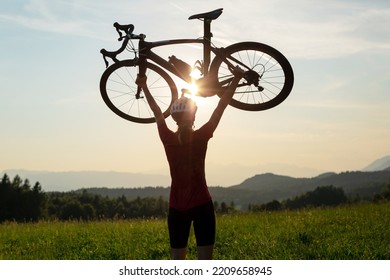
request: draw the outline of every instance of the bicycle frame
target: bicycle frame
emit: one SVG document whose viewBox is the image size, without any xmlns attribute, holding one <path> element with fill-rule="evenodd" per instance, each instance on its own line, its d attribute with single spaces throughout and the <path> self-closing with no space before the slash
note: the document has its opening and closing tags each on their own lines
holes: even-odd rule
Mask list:
<svg viewBox="0 0 390 280">
<path fill-rule="evenodd" d="M 291 66 L 286 57 L 275 48 L 259 42 L 238 42 L 225 47 L 217 47 L 211 44 L 211 22 L 221 16 L 222 8 L 210 12 L 193 15 L 187 19 L 197 19 L 204 22 L 203 37 L 195 39 L 175 39 L 147 42 L 144 34 L 133 34 L 134 28 L 133 24 L 123 25 L 115 22 L 114 26 L 119 35 L 118 41 L 122 41 L 121 47 L 115 51 L 100 50 L 107 67 L 100 80 L 100 92 L 105 103 L 112 111 L 121 117 L 128 120 L 141 123 L 153 122 L 154 118 L 147 112 L 149 107 L 144 104 L 141 87 L 137 86 L 136 75 L 145 75 L 150 77 L 149 88 L 166 99 L 160 102 L 164 110 L 164 116 L 168 116 L 170 105 L 173 99 L 178 98 L 177 84 L 172 78 L 176 77 L 185 83 L 197 85 L 198 90 L 196 95 L 205 97 L 217 95 L 221 97 L 230 85 L 238 67 L 244 71 L 244 75 L 235 89 L 234 95 L 229 104 L 239 109 L 250 111 L 258 111 L 265 110 L 275 107 L 285 100 L 292 90 L 294 79 L 294 74 Z M 182 45 L 202 45 L 203 56 L 191 66 L 186 62 L 179 59 L 171 53 L 169 57 L 162 58 L 155 49 L 163 46 Z M 126 50 L 133 52 L 134 57 L 123 60 L 116 57 Z M 194 70 L 200 70 L 200 79 L 192 76 Z M 189 89 L 183 88 L 182 93 L 190 93 Z M 107 57 L 114 62 L 111 66 Z M 166 90 L 167 86 L 171 89 Z"/>
<path fill-rule="evenodd" d="M 107 56 L 111 58 L 114 62 L 118 62 L 116 56 L 125 50 L 130 39 L 138 39 L 139 41 L 138 45 L 139 57 L 135 57 L 136 63 L 139 67 L 139 72 L 138 74 L 142 76 L 146 74 L 146 64 L 147 60 L 153 61 L 156 64 L 172 73 L 187 83 L 193 83 L 194 80 L 188 75 L 181 74 L 174 65 L 173 65 L 167 60 L 158 55 L 151 49 L 169 45 L 190 44 L 203 44 L 203 59 L 201 73 L 204 76 L 196 81 L 198 85 L 203 84 L 203 85 L 208 84 L 207 90 L 204 86 L 199 86 L 202 90 L 198 95 L 205 96 L 212 96 L 216 94 L 211 90 L 216 81 L 211 81 L 208 74 L 210 69 L 211 59 L 211 53 L 214 53 L 217 57 L 220 50 L 224 49 L 211 46 L 211 40 L 212 36 L 211 29 L 211 19 L 204 20 L 204 34 L 203 38 L 193 39 L 175 39 L 151 42 L 145 41 L 146 36 L 142 34 L 138 35 L 131 34 L 135 27 L 132 25 L 120 25 L 117 23 L 113 23 L 119 35 L 119 40 L 125 39 L 122 45 L 117 51 L 109 52 L 103 49 L 101 52 L 108 67 L 108 63 L 105 57 Z M 232 79 L 231 77 L 219 85 L 229 84 Z M 225 59 L 224 60 L 226 64 L 233 69 L 232 63 Z M 138 87 L 136 98 L 140 98 L 140 90 Z M 249 70 L 249 68 L 237 61 L 238 64 L 240 64 Z M 122 35 L 121 31 L 125 31 L 125 36 Z M 236 59 L 232 58 L 233 62 Z"/>
<path fill-rule="evenodd" d="M 149 60 L 172 73 L 184 81 L 190 84 L 194 82 L 198 85 L 199 90 L 198 95 L 205 97 L 217 94 L 213 91 L 213 85 L 218 82 L 210 80 L 208 73 L 209 73 L 211 61 L 211 52 L 217 57 L 223 48 L 218 48 L 211 46 L 210 38 L 205 37 L 200 39 L 176 39 L 160 41 L 150 42 L 145 41 L 143 36 L 139 42 L 139 56 L 138 60 L 139 70 L 139 75 L 142 76 L 146 74 L 146 61 Z M 151 49 L 169 45 L 178 45 L 181 44 L 203 44 L 203 62 L 201 71 L 203 75 L 199 80 L 195 80 L 188 75 L 185 75 L 176 69 L 177 68 L 167 60 L 158 55 Z M 231 77 L 222 82 L 219 82 L 220 85 L 228 85 L 233 78 Z M 246 66 L 239 61 L 231 57 L 230 59 L 245 68 L 251 70 Z M 232 70 L 235 66 L 225 58 L 224 61 Z M 140 89 L 139 88 L 135 97 L 140 98 Z M 207 87 L 203 86 L 207 84 Z"/>
<path fill-rule="evenodd" d="M 145 75 L 146 69 L 145 61 L 149 60 L 160 66 L 188 83 L 191 83 L 191 78 L 185 75 L 180 72 L 167 60 L 158 55 L 151 50 L 154 48 L 170 45 L 189 44 L 204 44 L 204 58 L 206 53 L 207 53 L 209 57 L 212 50 L 210 46 L 205 45 L 205 39 L 180 39 L 168 40 L 152 42 L 148 42 L 141 39 L 139 42 L 139 72 L 140 76 Z M 210 61 L 206 62 L 205 59 L 203 65 L 203 69 L 204 76 L 207 76 L 208 70 L 210 65 Z"/>
<path fill-rule="evenodd" d="M 211 30 L 211 24 L 212 20 L 204 20 L 204 37 L 200 39 L 180 39 L 168 40 L 153 42 L 147 42 L 143 39 L 146 37 L 141 37 L 139 42 L 140 58 L 140 74 L 145 74 L 143 67 L 144 61 L 144 57 L 153 61 L 157 64 L 161 66 L 190 84 L 191 80 L 187 78 L 189 77 L 184 77 L 166 60 L 151 51 L 152 48 L 169 45 L 186 44 L 203 44 L 203 67 L 202 72 L 204 77 L 207 77 L 210 64 L 210 55 L 212 51 L 216 55 L 215 47 L 211 47 L 211 39 L 212 35 Z"/>
</svg>

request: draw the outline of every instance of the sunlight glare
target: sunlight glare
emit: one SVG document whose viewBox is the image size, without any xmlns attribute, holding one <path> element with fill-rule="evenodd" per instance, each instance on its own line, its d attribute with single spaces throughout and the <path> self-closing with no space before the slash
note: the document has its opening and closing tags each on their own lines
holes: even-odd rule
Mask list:
<svg viewBox="0 0 390 280">
<path fill-rule="evenodd" d="M 193 70 L 190 75 L 193 79 L 191 83 L 187 83 L 182 80 L 177 80 L 176 82 L 178 86 L 179 89 L 185 89 L 189 90 L 185 92 L 184 95 L 185 96 L 194 100 L 198 106 L 198 107 L 202 107 L 204 110 L 208 111 L 210 106 L 212 107 L 213 102 L 213 98 L 206 98 L 198 95 L 198 87 L 196 83 L 197 80 L 202 77 L 201 72 L 197 69 L 193 69 Z"/>
<path fill-rule="evenodd" d="M 198 92 L 198 87 L 193 80 L 192 84 L 189 84 L 189 90 L 192 96 L 196 96 Z"/>
</svg>

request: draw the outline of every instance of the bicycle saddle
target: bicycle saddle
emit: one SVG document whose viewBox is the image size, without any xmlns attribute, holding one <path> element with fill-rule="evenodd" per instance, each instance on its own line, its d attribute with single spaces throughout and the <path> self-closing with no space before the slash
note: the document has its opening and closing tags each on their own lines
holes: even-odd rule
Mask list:
<svg viewBox="0 0 390 280">
<path fill-rule="evenodd" d="M 222 14 L 223 8 L 219 8 L 221 9 L 212 10 L 214 11 L 198 14 L 193 15 L 188 18 L 189 20 L 193 19 L 197 19 L 214 20 L 216 19 Z"/>
</svg>

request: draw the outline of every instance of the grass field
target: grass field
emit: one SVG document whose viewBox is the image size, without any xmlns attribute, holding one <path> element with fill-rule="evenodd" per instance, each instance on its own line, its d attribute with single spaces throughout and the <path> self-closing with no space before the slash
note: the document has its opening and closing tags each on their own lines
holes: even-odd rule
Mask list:
<svg viewBox="0 0 390 280">
<path fill-rule="evenodd" d="M 291 260 L 312 259 L 324 259 L 335 260 L 344 259 L 361 260 L 377 260 L 390 259 L 390 202 L 385 203 L 355 205 L 336 208 L 264 213 L 244 213 L 217 217 L 217 238 L 214 259 L 245 259 Z M 45 222 L 21 224 L 13 223 L 4 223 L 0 225 L 0 259 L 68 260 L 129 259 L 169 259 L 169 247 L 166 220 L 153 220 L 106 221 L 92 222 Z M 189 248 L 189 259 L 196 259 L 195 241 L 192 233 Z"/>
</svg>

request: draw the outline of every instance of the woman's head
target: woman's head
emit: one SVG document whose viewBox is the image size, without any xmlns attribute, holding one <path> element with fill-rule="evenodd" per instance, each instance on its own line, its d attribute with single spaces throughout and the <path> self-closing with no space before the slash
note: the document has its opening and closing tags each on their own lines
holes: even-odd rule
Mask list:
<svg viewBox="0 0 390 280">
<path fill-rule="evenodd" d="M 192 125 L 195 119 L 195 116 L 197 109 L 196 103 L 191 99 L 184 96 L 183 96 L 178 99 L 175 100 L 172 105 L 170 111 L 172 117 L 180 127 L 181 124 L 190 124 Z"/>
</svg>

